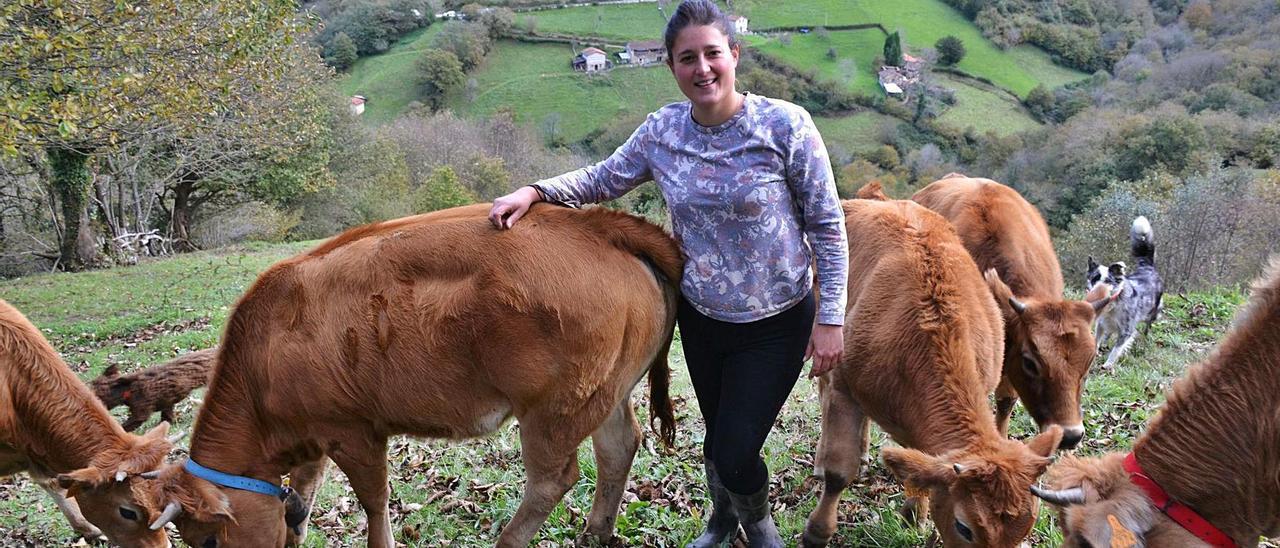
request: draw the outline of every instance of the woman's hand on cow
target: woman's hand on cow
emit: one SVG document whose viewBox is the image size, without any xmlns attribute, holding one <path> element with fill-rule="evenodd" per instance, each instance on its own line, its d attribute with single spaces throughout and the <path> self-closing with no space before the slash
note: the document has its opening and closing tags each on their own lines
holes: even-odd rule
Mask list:
<svg viewBox="0 0 1280 548">
<path fill-rule="evenodd" d="M 819 324 L 815 324 L 805 355 L 804 360 L 812 358 L 813 362 L 809 377 L 814 378 L 821 376 L 835 368 L 843 358 L 844 346 L 842 326 Z"/>
<path fill-rule="evenodd" d="M 495 199 L 491 208 L 488 218 L 494 226 L 500 229 L 510 228 L 528 211 L 532 204 L 543 200 L 540 193 L 534 186 L 524 186 L 507 195 Z"/>
</svg>

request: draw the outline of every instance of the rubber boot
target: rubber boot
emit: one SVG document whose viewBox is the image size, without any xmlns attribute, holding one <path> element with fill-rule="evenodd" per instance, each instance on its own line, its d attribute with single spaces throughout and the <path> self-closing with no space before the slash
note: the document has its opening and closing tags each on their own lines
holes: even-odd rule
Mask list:
<svg viewBox="0 0 1280 548">
<path fill-rule="evenodd" d="M 721 482 L 713 462 L 707 459 L 704 463 L 707 481 L 708 494 L 711 499 L 712 507 L 704 533 L 688 544 L 685 548 L 715 548 L 726 546 L 735 538 L 739 525 L 737 514 L 730 499 L 730 493 Z"/>
<path fill-rule="evenodd" d="M 767 483 L 758 492 L 748 495 L 740 495 L 730 491 L 729 496 L 748 540 L 748 548 L 782 548 L 784 545 L 771 516 L 771 509 L 769 501 L 769 488 Z"/>
</svg>

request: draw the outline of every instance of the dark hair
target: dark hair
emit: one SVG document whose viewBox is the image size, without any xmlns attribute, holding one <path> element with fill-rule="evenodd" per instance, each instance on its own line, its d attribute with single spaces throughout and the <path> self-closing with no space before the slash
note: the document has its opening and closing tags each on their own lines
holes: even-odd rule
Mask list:
<svg viewBox="0 0 1280 548">
<path fill-rule="evenodd" d="M 672 50 L 679 32 L 690 26 L 713 26 L 722 32 L 728 39 L 729 46 L 734 47 L 738 45 L 738 40 L 733 25 L 728 18 L 712 0 L 683 0 L 668 21 L 664 34 L 664 41 L 669 61 L 674 52 Z"/>
</svg>

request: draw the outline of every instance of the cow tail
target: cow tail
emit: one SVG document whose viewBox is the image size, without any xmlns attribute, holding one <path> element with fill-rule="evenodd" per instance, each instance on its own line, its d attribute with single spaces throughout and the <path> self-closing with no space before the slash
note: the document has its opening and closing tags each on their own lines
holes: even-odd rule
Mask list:
<svg viewBox="0 0 1280 548">
<path fill-rule="evenodd" d="M 674 407 L 670 394 L 670 372 L 668 357 L 673 336 L 674 324 L 667 332 L 665 341 L 650 367 L 648 373 L 648 377 L 650 392 L 650 427 L 658 434 L 661 441 L 667 449 L 674 449 L 676 423 L 674 415 Z M 661 421 L 660 428 L 653 425 L 655 420 Z"/>
</svg>

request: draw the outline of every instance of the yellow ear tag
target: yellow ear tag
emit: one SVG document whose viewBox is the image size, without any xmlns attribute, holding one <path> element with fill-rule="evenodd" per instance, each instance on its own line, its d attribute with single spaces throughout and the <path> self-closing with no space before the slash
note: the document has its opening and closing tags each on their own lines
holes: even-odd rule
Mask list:
<svg viewBox="0 0 1280 548">
<path fill-rule="evenodd" d="M 1134 534 L 1121 524 L 1119 520 L 1114 515 L 1108 514 L 1108 522 L 1111 527 L 1112 531 L 1110 546 L 1112 548 L 1132 548 L 1137 546 L 1137 540 Z"/>
</svg>

